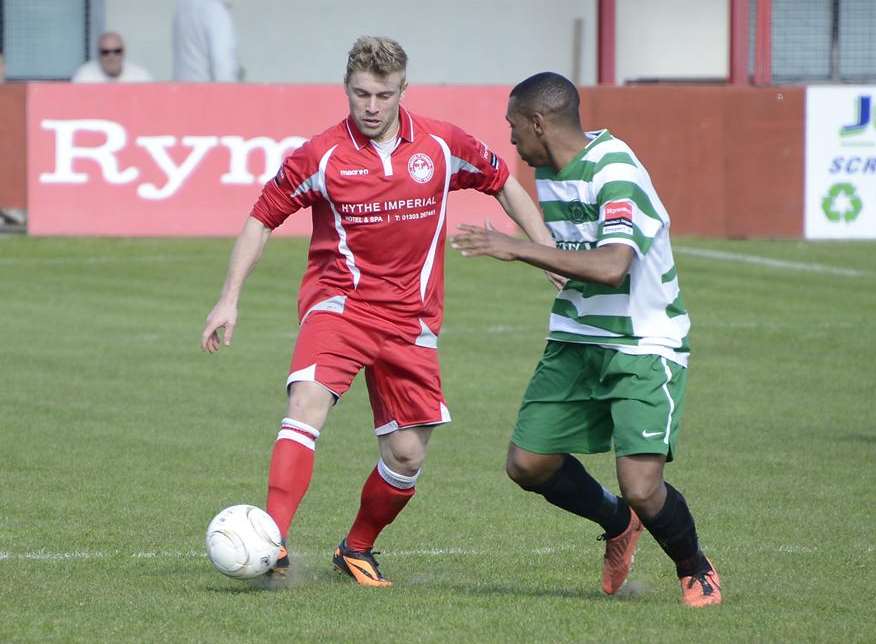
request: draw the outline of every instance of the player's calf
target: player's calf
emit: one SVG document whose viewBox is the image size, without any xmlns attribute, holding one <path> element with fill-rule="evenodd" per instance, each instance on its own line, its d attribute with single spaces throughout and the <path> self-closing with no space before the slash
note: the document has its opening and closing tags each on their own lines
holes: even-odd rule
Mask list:
<svg viewBox="0 0 876 644">
<path fill-rule="evenodd" d="M 668 483 L 665 483 L 666 491 L 666 498 L 662 508 L 654 517 L 642 519 L 644 526 L 652 535 L 664 551 L 675 562 L 676 572 L 682 586 L 683 602 L 688 605 L 697 607 L 722 603 L 720 580 L 717 573 L 700 548 L 694 520 L 683 496 Z"/>
</svg>

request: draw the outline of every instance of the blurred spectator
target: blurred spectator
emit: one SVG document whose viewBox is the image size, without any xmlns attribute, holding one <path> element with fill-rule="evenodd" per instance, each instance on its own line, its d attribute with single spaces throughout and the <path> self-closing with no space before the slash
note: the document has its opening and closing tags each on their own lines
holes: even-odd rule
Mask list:
<svg viewBox="0 0 876 644">
<path fill-rule="evenodd" d="M 22 226 L 24 222 L 24 211 L 17 209 L 0 208 L 0 230 L 8 230 L 10 226 Z M 2 48 L 0 48 L 0 84 L 5 83 L 5 61 Z"/>
<path fill-rule="evenodd" d="M 186 82 L 236 82 L 243 78 L 237 59 L 237 48 L 235 32 L 227 0 L 177 0 L 176 12 L 174 17 L 173 28 L 174 80 Z"/>
<path fill-rule="evenodd" d="M 76 72 L 71 80 L 75 82 L 90 83 L 119 82 L 149 82 L 153 80 L 148 71 L 138 65 L 125 61 L 124 43 L 120 35 L 114 32 L 106 32 L 101 35 L 98 42 L 98 51 L 99 57 L 98 61 L 91 60 L 81 66 Z"/>
<path fill-rule="evenodd" d="M 13 230 L 23 230 L 25 218 L 24 210 L 2 207 L 0 210 L 0 230 L 4 231 Z M 5 61 L 2 48 L 0 48 L 0 84 L 5 83 Z M 3 145 L 4 151 L 7 146 Z M 0 130 L 4 129 L 0 126 Z"/>
</svg>

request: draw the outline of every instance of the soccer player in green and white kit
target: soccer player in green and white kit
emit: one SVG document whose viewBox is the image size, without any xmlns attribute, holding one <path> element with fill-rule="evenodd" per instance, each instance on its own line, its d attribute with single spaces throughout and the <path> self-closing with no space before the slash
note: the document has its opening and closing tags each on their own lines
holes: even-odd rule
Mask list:
<svg viewBox="0 0 876 644">
<path fill-rule="evenodd" d="M 669 238 L 669 217 L 653 187 L 649 175 L 629 147 L 606 130 L 585 133 L 580 124 L 578 89 L 562 75 L 544 72 L 522 81 L 511 92 L 506 117 L 511 127 L 511 139 L 522 159 L 535 168 L 538 196 L 546 222 L 556 240 L 556 249 L 465 224 L 452 242 L 465 255 L 522 261 L 568 278 L 552 307 L 547 346 L 525 393 L 509 450 L 506 472 L 522 488 L 543 495 L 551 504 L 598 523 L 604 531 L 605 549 L 602 586 L 607 595 L 617 593 L 626 581 L 643 525 L 675 564 L 684 603 L 695 607 L 722 603 L 718 573 L 699 548 L 694 521 L 682 494 L 663 480 L 664 465 L 675 453 L 687 377 L 689 317 L 683 305 Z M 613 443 L 621 498 L 604 489 L 571 453 L 609 452 Z"/>
</svg>

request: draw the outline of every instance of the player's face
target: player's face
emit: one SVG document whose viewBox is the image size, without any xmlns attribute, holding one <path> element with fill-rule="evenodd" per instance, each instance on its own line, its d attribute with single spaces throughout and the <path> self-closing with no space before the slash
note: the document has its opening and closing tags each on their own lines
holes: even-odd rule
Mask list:
<svg viewBox="0 0 876 644">
<path fill-rule="evenodd" d="M 550 164 L 550 159 L 539 136 L 535 130 L 535 125 L 533 119 L 517 110 L 515 104 L 515 99 L 511 97 L 506 114 L 506 119 L 511 129 L 511 143 L 516 147 L 519 157 L 532 167 L 540 167 Z"/>
<path fill-rule="evenodd" d="M 365 71 L 358 71 L 351 74 L 345 87 L 349 102 L 350 113 L 357 127 L 364 136 L 377 141 L 382 141 L 395 134 L 399 117 L 399 104 L 404 94 L 406 87 L 402 72 L 393 72 L 385 76 L 381 76 Z"/>
</svg>

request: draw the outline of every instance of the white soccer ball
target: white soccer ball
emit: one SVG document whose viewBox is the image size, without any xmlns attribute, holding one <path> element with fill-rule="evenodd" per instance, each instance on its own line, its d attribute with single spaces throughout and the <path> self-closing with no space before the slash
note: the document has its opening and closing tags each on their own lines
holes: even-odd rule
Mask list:
<svg viewBox="0 0 876 644">
<path fill-rule="evenodd" d="M 250 579 L 261 575 L 272 569 L 276 563 L 281 545 L 281 536 L 277 525 L 269 515 L 258 507 L 243 504 L 228 507 L 215 516 L 208 526 L 206 536 L 206 548 L 209 559 L 220 572 L 230 577 L 242 579 Z"/>
</svg>

